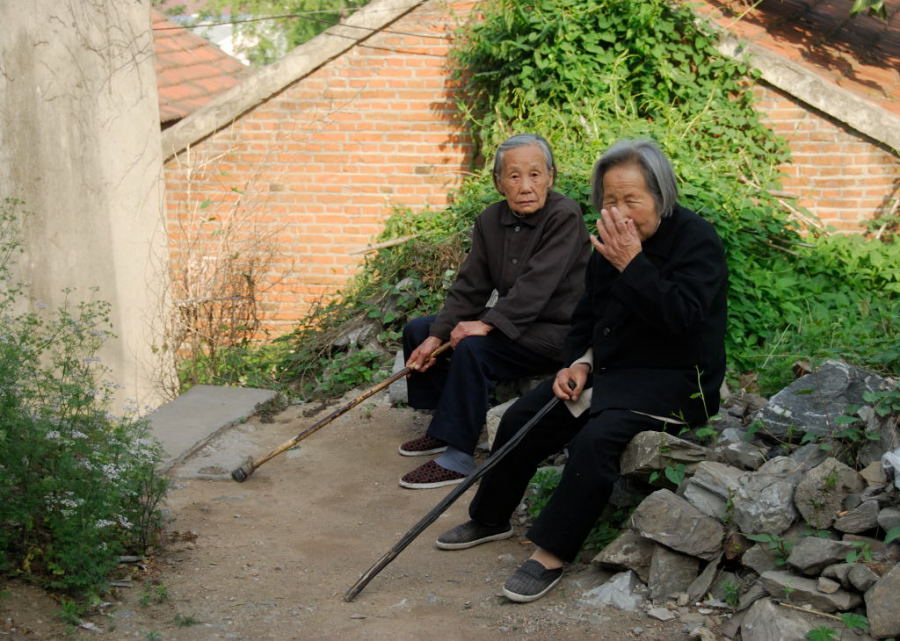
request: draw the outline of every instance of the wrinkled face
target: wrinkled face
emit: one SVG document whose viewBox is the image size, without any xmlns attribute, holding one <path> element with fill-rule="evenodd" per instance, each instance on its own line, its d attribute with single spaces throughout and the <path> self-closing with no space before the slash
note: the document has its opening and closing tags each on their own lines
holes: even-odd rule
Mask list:
<svg viewBox="0 0 900 641">
<path fill-rule="evenodd" d="M 538 145 L 525 145 L 503 152 L 500 176 L 495 178 L 495 183 L 498 190 L 505 198 L 511 210 L 520 215 L 532 214 L 543 208 L 554 177 L 552 172 L 547 166 L 547 162 L 543 152 Z"/>
<path fill-rule="evenodd" d="M 648 188 L 641 168 L 634 163 L 613 166 L 603 176 L 603 208 L 608 209 L 615 206 L 624 218 L 632 220 L 641 241 L 645 241 L 655 233 L 659 225 L 660 219 L 654 198 Z"/>
</svg>

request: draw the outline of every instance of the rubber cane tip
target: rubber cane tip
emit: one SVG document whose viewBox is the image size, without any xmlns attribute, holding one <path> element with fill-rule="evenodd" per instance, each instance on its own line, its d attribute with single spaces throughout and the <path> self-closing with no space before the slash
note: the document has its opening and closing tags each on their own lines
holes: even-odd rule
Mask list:
<svg viewBox="0 0 900 641">
<path fill-rule="evenodd" d="M 241 466 L 233 470 L 231 473 L 232 479 L 238 482 L 243 482 L 249 477 L 252 472 L 252 459 L 248 458 Z"/>
</svg>

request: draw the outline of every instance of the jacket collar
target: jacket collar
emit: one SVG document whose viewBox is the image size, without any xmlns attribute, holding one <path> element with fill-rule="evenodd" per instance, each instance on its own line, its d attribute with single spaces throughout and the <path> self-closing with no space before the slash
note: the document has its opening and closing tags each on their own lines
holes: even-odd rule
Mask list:
<svg viewBox="0 0 900 641">
<path fill-rule="evenodd" d="M 655 234 L 642 244 L 642 250 L 645 254 L 666 258 L 671 254 L 675 237 L 675 232 L 683 217 L 681 205 L 676 204 L 670 216 L 662 219 L 660 224 Z"/>
</svg>

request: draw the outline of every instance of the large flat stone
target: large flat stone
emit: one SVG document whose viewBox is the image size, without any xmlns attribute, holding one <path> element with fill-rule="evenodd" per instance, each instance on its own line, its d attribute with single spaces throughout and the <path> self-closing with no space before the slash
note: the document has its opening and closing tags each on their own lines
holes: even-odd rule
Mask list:
<svg viewBox="0 0 900 641">
<path fill-rule="evenodd" d="M 865 593 L 865 600 L 871 631 L 878 638 L 885 638 L 900 635 L 900 610 L 897 606 L 897 595 L 900 590 L 900 565 L 897 565 L 879 579 L 876 584 Z"/>
<path fill-rule="evenodd" d="M 768 571 L 761 575 L 760 582 L 770 594 L 777 599 L 787 601 L 800 606 L 808 604 L 814 608 L 823 612 L 848 611 L 860 604 L 862 599 L 858 594 L 842 590 L 827 594 L 819 591 L 817 583 L 814 579 L 800 577 L 784 571 Z"/>
<path fill-rule="evenodd" d="M 277 392 L 270 390 L 222 386 L 196 385 L 174 400 L 160 407 L 148 416 L 152 434 L 162 443 L 163 457 L 160 469 L 165 473 L 207 444 L 211 439 L 222 431 L 247 419 L 276 398 Z"/>
<path fill-rule="evenodd" d="M 721 553 L 724 528 L 718 521 L 705 515 L 684 499 L 667 490 L 659 490 L 649 495 L 636 509 L 631 516 L 631 526 L 639 534 L 679 552 L 711 561 Z"/>
</svg>

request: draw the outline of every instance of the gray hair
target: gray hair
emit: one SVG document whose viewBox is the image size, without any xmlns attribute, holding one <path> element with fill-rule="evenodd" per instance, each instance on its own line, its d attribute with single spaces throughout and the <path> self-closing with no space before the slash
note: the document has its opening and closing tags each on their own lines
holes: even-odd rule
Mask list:
<svg viewBox="0 0 900 641">
<path fill-rule="evenodd" d="M 637 140 L 621 140 L 612 145 L 595 164 L 592 174 L 592 185 L 591 202 L 598 212 L 602 209 L 604 197 L 603 186 L 603 177 L 608 170 L 616 166 L 633 163 L 639 166 L 644 176 L 647 187 L 653 198 L 658 212 L 661 218 L 670 217 L 677 199 L 677 189 L 675 175 L 671 163 L 655 142 L 645 139 Z"/>
<path fill-rule="evenodd" d="M 552 151 L 550 145 L 542 136 L 535 134 L 519 134 L 509 138 L 500 145 L 495 153 L 493 172 L 495 181 L 499 180 L 502 168 L 502 159 L 505 152 L 515 148 L 530 145 L 536 145 L 540 148 L 544 155 L 548 171 L 555 176 L 555 165 Z"/>
</svg>

